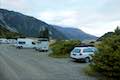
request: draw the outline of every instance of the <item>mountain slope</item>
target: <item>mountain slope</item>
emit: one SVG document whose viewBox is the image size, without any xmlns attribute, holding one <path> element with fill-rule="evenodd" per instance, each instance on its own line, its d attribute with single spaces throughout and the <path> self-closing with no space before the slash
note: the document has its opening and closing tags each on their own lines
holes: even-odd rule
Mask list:
<svg viewBox="0 0 120 80">
<path fill-rule="evenodd" d="M 64 28 L 57 26 L 56 27 L 53 25 L 48 24 L 42 21 L 30 16 L 27 16 L 23 14 L 17 12 L 5 10 L 6 9 L 0 9 L 0 24 L 5 25 L 5 27 L 11 31 L 21 33 L 19 34 L 24 34 L 26 36 L 34 37 L 38 37 L 40 36 L 40 32 L 45 29 L 48 28 L 49 32 L 49 36 L 54 39 L 79 39 L 83 40 L 88 39 L 93 39 L 97 38 L 94 36 L 90 36 L 92 35 L 87 34 L 80 30 L 71 28 Z"/>
<path fill-rule="evenodd" d="M 62 33 L 69 39 L 75 39 L 80 40 L 78 39 L 82 40 L 86 40 L 84 39 L 89 40 L 95 39 L 98 38 L 94 36 L 86 33 L 79 29 L 75 28 L 68 27 L 64 27 L 53 25 L 51 25 Z"/>
<path fill-rule="evenodd" d="M 1 15 L 0 16 L 2 17 L 1 21 L 5 22 L 7 25 L 8 26 L 15 31 L 25 35 L 26 36 L 39 37 L 40 31 L 46 29 L 44 28 L 48 28 L 52 34 L 51 37 L 56 38 L 60 39 L 58 38 L 64 38 L 64 36 L 55 29 L 51 27 L 53 26 L 50 26 L 46 23 L 37 19 L 33 17 L 27 16 L 17 12 L 5 10 L 4 9 L 0 9 L 0 13 Z M 60 34 L 58 35 L 60 36 L 56 36 L 56 33 Z"/>
<path fill-rule="evenodd" d="M 15 38 L 22 35 L 18 34 L 20 33 L 12 32 L 1 25 L 0 26 L 0 38 Z"/>
</svg>

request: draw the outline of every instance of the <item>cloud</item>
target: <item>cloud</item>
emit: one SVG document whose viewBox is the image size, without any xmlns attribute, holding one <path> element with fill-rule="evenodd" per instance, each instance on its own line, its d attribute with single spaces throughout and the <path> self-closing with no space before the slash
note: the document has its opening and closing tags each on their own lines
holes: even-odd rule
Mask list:
<svg viewBox="0 0 120 80">
<path fill-rule="evenodd" d="M 114 30 L 117 25 L 120 25 L 120 9 L 119 11 L 120 4 L 119 6 L 120 0 L 86 0 L 88 1 L 84 0 L 0 0 L 1 2 L 1 7 L 4 8 L 21 12 L 27 14 L 28 14 L 46 22 L 50 24 L 53 24 L 78 28 L 81 29 L 86 32 L 97 36 L 101 36 L 102 35 L 106 32 Z"/>
<path fill-rule="evenodd" d="M 23 11 L 28 9 L 28 5 L 26 1 L 24 0 L 1 0 L 1 7 L 7 9 L 18 11 L 22 11 L 21 10 Z"/>
<path fill-rule="evenodd" d="M 109 16 L 95 12 L 92 12 L 88 14 L 88 12 L 83 11 L 85 12 L 83 12 L 71 10 L 70 12 L 70 10 L 66 11 L 62 10 L 64 11 L 47 11 L 40 13 L 39 13 L 38 17 L 39 19 L 47 22 L 51 24 L 62 25 L 71 27 L 75 27 L 83 30 L 84 31 L 97 36 L 100 36 L 109 31 L 113 31 L 115 29 L 117 25 L 120 25 L 119 22 L 120 24 L 120 18 L 119 20 L 120 16 L 119 18 L 117 18 L 118 16 L 111 15 L 113 16 L 111 16 L 107 15 Z"/>
<path fill-rule="evenodd" d="M 114 31 L 114 29 L 118 26 L 120 26 L 120 20 L 116 21 L 106 22 L 102 22 L 98 23 L 96 21 L 93 25 L 92 23 L 90 24 L 85 25 L 80 27 L 82 30 L 91 34 L 98 36 L 98 37 L 104 34 L 105 33 L 109 32 Z"/>
<path fill-rule="evenodd" d="M 47 11 L 43 12 L 39 14 L 38 13 L 38 18 L 42 20 L 47 21 L 49 23 L 61 24 L 62 25 L 63 24 L 64 26 L 64 24 L 69 25 L 71 23 L 71 26 L 77 22 L 76 20 L 77 20 L 79 13 L 80 12 L 74 11 Z M 68 24 L 68 23 L 69 23 L 69 24 Z"/>
</svg>

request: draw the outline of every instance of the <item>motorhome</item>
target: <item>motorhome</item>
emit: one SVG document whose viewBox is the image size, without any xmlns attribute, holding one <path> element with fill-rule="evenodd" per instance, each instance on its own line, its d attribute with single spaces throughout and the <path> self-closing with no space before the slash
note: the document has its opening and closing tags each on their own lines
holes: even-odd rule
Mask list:
<svg viewBox="0 0 120 80">
<path fill-rule="evenodd" d="M 44 38 L 33 39 L 27 38 L 20 38 L 16 40 L 18 41 L 17 42 L 16 47 L 20 49 L 23 48 L 33 48 L 38 51 L 48 51 L 49 47 L 49 43 L 48 39 Z"/>
<path fill-rule="evenodd" d="M 19 48 L 35 48 L 36 44 L 35 44 L 34 40 L 27 38 L 21 38 L 17 39 L 17 42 L 16 47 Z"/>
</svg>

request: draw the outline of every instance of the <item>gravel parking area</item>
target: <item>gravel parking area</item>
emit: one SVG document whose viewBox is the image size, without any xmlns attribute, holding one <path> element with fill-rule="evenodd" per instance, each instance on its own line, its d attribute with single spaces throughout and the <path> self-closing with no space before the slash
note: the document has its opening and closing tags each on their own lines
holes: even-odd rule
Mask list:
<svg viewBox="0 0 120 80">
<path fill-rule="evenodd" d="M 71 61 L 69 58 L 63 59 L 59 59 L 48 57 L 48 55 L 49 53 L 38 52 L 33 49 L 17 49 L 14 47 L 10 45 L 4 44 L 0 44 L 0 80 L 96 80 L 96 78 L 92 77 L 86 76 L 83 70 L 88 64 L 86 63 L 79 63 Z"/>
</svg>

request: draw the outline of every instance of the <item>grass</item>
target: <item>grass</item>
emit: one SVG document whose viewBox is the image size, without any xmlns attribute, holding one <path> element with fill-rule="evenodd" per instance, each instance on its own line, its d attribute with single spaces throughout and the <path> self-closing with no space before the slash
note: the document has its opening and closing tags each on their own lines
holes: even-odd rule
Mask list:
<svg viewBox="0 0 120 80">
<path fill-rule="evenodd" d="M 83 69 L 86 75 L 91 76 L 96 76 L 96 73 L 89 65 Z"/>
<path fill-rule="evenodd" d="M 84 71 L 86 75 L 94 77 L 98 78 L 96 79 L 98 80 L 114 80 L 116 79 L 109 78 L 105 76 L 101 75 L 97 72 L 94 70 L 89 66 L 89 65 L 82 70 Z"/>
</svg>

